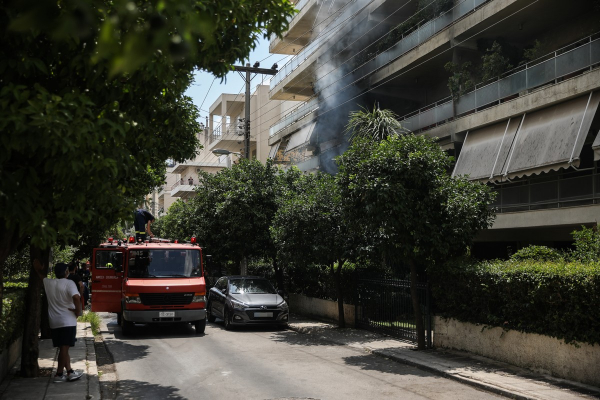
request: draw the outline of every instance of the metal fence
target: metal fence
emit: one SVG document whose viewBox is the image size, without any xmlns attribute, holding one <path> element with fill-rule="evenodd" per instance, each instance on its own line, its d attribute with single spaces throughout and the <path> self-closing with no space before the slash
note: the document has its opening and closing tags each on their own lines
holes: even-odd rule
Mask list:
<svg viewBox="0 0 600 400">
<path fill-rule="evenodd" d="M 569 207 L 600 203 L 600 171 L 596 168 L 590 168 L 577 171 L 562 171 L 538 177 L 534 176 L 520 181 L 498 185 L 493 188 L 497 195 L 495 201 L 491 206 L 496 208 L 498 213 Z"/>
<path fill-rule="evenodd" d="M 370 330 L 413 342 L 417 342 L 417 335 L 416 324 L 411 297 L 409 280 L 391 279 L 357 279 L 356 320 L 357 327 Z M 427 348 L 432 348 L 430 295 L 427 283 L 419 283 L 417 288 L 425 330 Z"/>
</svg>

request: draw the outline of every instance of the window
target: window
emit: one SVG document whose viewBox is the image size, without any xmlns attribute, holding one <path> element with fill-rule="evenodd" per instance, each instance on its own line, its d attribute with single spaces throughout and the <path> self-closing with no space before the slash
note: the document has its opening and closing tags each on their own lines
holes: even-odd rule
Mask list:
<svg viewBox="0 0 600 400">
<path fill-rule="evenodd" d="M 265 279 L 235 279 L 230 281 L 230 285 L 231 289 L 230 293 L 235 294 L 241 294 L 245 293 L 252 294 L 276 294 L 275 290 L 269 281 Z"/>
<path fill-rule="evenodd" d="M 200 257 L 200 252 L 197 250 L 159 250 L 135 250 L 130 252 L 129 258 L 128 277 L 147 278 L 178 277 L 191 277 L 202 276 Z"/>
<path fill-rule="evenodd" d="M 118 251 L 97 251 L 95 257 L 95 269 L 115 269 L 116 266 L 122 268 L 123 260 L 123 256 L 122 252 Z"/>
</svg>

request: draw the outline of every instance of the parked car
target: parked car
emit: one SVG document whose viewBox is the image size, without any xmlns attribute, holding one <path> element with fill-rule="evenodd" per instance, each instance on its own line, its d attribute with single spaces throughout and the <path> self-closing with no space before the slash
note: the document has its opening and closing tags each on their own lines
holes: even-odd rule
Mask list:
<svg viewBox="0 0 600 400">
<path fill-rule="evenodd" d="M 255 276 L 224 276 L 219 279 L 209 291 L 207 310 L 207 317 L 209 322 L 213 322 L 218 318 L 223 319 L 225 328 L 229 329 L 234 325 L 258 325 L 269 324 L 283 327 L 287 326 L 289 315 L 288 305 L 267 279 Z"/>
</svg>

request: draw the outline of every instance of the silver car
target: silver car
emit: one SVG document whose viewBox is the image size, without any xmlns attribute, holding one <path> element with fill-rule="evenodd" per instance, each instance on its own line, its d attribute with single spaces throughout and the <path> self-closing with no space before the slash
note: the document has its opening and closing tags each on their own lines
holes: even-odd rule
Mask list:
<svg viewBox="0 0 600 400">
<path fill-rule="evenodd" d="M 207 308 L 207 318 L 209 322 L 213 322 L 218 318 L 223 319 L 225 328 L 229 329 L 234 325 L 276 325 L 280 327 L 287 326 L 289 315 L 288 305 L 267 279 L 255 276 L 225 276 L 220 278 L 209 292 Z"/>
</svg>

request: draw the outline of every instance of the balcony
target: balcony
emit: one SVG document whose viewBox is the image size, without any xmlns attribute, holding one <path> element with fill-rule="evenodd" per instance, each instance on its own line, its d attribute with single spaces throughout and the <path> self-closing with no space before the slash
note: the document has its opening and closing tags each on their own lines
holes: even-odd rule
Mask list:
<svg viewBox="0 0 600 400">
<path fill-rule="evenodd" d="M 171 173 L 178 174 L 184 174 L 189 168 L 204 169 L 208 169 L 225 168 L 227 164 L 219 162 L 189 161 L 181 163 L 177 163 Z M 177 186 L 180 183 L 176 183 L 173 187 Z"/>
<path fill-rule="evenodd" d="M 318 98 L 313 98 L 301 104 L 295 108 L 287 114 L 276 123 L 270 127 L 269 138 L 274 136 L 285 129 L 299 122 L 308 115 L 319 109 Z"/>
<path fill-rule="evenodd" d="M 325 19 L 330 19 L 350 2 L 350 0 L 337 0 L 333 2 L 329 0 L 297 0 L 294 6 L 299 12 L 288 20 L 289 24 L 288 31 L 284 34 L 284 38 L 280 39 L 275 35 L 271 36 L 270 41 L 269 52 L 277 54 L 287 54 L 292 55 L 296 54 L 306 46 L 311 41 L 314 36 L 313 31 L 318 32 L 317 28 Z"/>
<path fill-rule="evenodd" d="M 577 171 L 563 171 L 538 177 L 534 177 L 511 183 L 496 186 L 492 189 L 497 195 L 492 207 L 496 208 L 496 212 L 503 213 L 570 207 L 595 204 L 600 204 L 600 174 L 597 168 L 590 168 Z"/>
<path fill-rule="evenodd" d="M 600 62 L 600 34 L 596 34 L 517 68 L 499 77 L 495 81 L 486 83 L 476 86 L 474 90 L 460 97 L 454 106 L 450 97 L 399 118 L 400 122 L 407 128 L 414 132 L 424 131 L 446 123 L 454 119 L 503 102 L 514 99 L 535 89 L 552 85 L 597 67 Z"/>
</svg>

